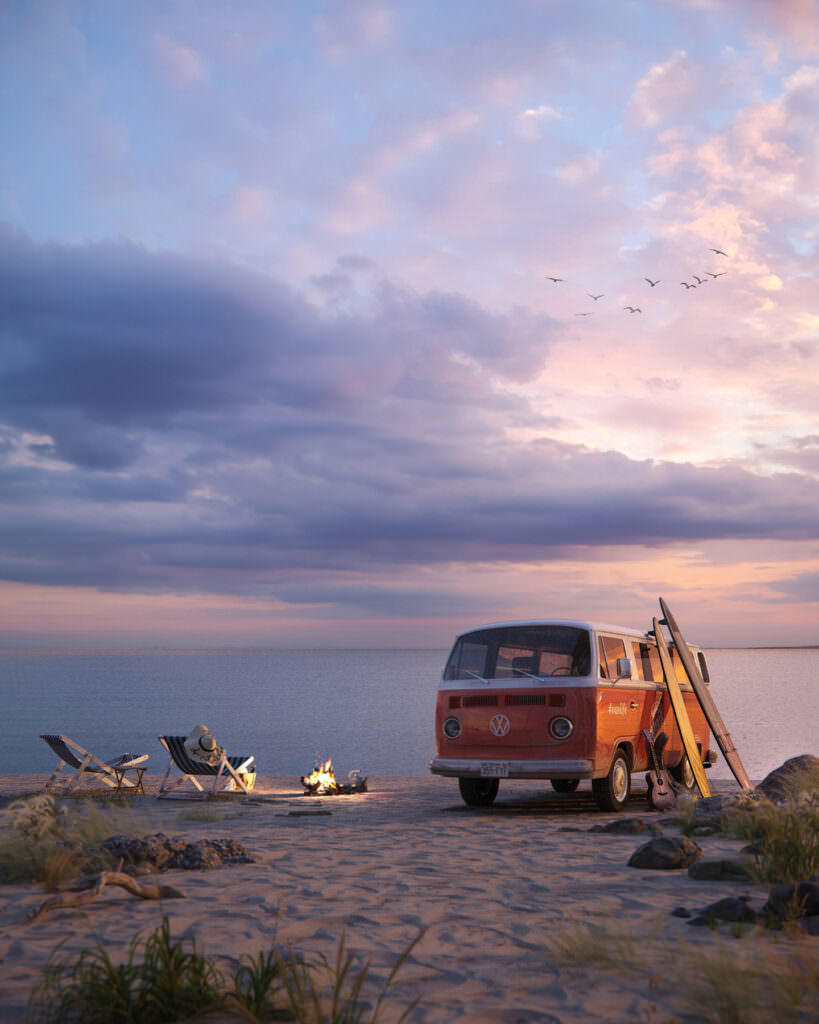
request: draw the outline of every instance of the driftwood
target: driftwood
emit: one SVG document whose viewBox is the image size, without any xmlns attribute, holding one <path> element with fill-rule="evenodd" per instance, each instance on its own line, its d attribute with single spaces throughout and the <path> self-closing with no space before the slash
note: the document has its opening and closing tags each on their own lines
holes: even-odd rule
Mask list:
<svg viewBox="0 0 819 1024">
<path fill-rule="evenodd" d="M 119 870 L 103 871 L 99 875 L 80 879 L 68 890 L 60 892 L 43 903 L 29 920 L 36 923 L 49 911 L 62 908 L 83 906 L 94 901 L 108 885 L 118 886 L 143 899 L 184 898 L 185 893 L 173 886 L 169 885 L 140 882 L 131 876 Z"/>
</svg>

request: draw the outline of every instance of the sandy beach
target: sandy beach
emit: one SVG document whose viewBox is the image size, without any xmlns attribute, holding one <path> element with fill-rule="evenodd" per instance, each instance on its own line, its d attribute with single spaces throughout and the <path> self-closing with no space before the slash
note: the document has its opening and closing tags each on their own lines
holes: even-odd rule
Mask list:
<svg viewBox="0 0 819 1024">
<path fill-rule="evenodd" d="M 161 878 L 185 891 L 186 899 L 144 902 L 112 887 L 87 907 L 54 911 L 35 924 L 25 918 L 46 899 L 42 888 L 28 884 L 0 887 L 0 1022 L 22 1021 L 28 996 L 56 944 L 69 957 L 97 941 L 123 957 L 135 932 L 149 933 L 167 914 L 174 937 L 195 935 L 199 948 L 213 955 L 256 953 L 275 942 L 332 959 L 342 934 L 359 963 L 371 963 L 366 992 L 373 996 L 409 942 L 424 933 L 394 983 L 383 1020 L 394 1019 L 411 1001 L 420 1000 L 409 1019 L 418 1024 L 516 1024 L 525 1022 L 646 1021 L 693 1021 L 705 1019 L 688 1000 L 703 961 L 716 962 L 724 949 L 731 957 L 782 964 L 791 956 L 816 956 L 818 939 L 750 931 L 736 939 L 730 925 L 698 929 L 670 913 L 680 905 L 694 911 L 727 895 L 747 895 L 758 910 L 768 890 L 745 882 L 692 881 L 685 870 L 649 871 L 627 866 L 630 854 L 651 836 L 590 833 L 590 827 L 628 816 L 660 824 L 665 835 L 680 835 L 674 819 L 650 812 L 640 791 L 621 815 L 601 814 L 584 786 L 574 795 L 554 794 L 547 784 L 506 782 L 493 808 L 469 809 L 460 800 L 455 781 L 436 778 L 370 778 L 367 794 L 307 798 L 297 778 L 260 776 L 252 796 L 203 802 L 156 799 L 157 775 L 146 775 L 148 793 L 111 808 L 136 836 L 157 832 L 190 839 L 230 837 L 244 844 L 256 862 L 204 871 L 165 871 Z M 736 855 L 743 843 L 719 835 L 696 838 L 707 857 Z M 3 776 L 0 796 L 41 790 L 46 776 Z M 587 926 L 609 951 L 607 964 L 582 937 Z M 577 941 L 582 952 L 572 960 L 560 955 L 554 943 Z M 717 784 L 717 791 L 734 791 L 733 783 Z M 749 1020 L 753 1020 L 754 993 L 749 992 Z"/>
</svg>

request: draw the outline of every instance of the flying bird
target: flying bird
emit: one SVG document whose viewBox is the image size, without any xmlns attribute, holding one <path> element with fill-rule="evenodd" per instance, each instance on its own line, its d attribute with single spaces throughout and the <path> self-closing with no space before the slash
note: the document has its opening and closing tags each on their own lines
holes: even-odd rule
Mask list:
<svg viewBox="0 0 819 1024">
<path fill-rule="evenodd" d="M 702 279 L 695 274 L 693 275 L 692 275 L 697 282 L 698 286 L 704 283 L 708 283 L 707 280 Z"/>
<path fill-rule="evenodd" d="M 590 292 L 586 294 L 590 297 L 595 301 L 604 296 L 605 293 L 601 293 L 600 295 L 592 295 Z"/>
<path fill-rule="evenodd" d="M 684 281 L 685 282 L 680 282 L 681 286 L 687 287 L 685 288 L 687 289 L 696 288 L 697 286 Z"/>
<path fill-rule="evenodd" d="M 659 278 L 657 281 L 653 281 L 647 277 L 643 279 L 648 282 L 652 288 L 656 286 L 660 282 Z"/>
<path fill-rule="evenodd" d="M 722 255 L 726 257 L 729 255 L 723 251 L 719 249 L 714 248 L 710 248 L 709 252 L 710 251 L 716 254 Z"/>
<path fill-rule="evenodd" d="M 642 313 L 641 309 L 637 307 L 627 306 L 628 307 L 623 307 L 624 310 L 628 310 L 631 313 Z"/>
<path fill-rule="evenodd" d="M 556 277 L 546 276 L 545 280 L 546 279 L 556 283 L 564 282 L 565 279 L 561 279 Z"/>
<path fill-rule="evenodd" d="M 725 276 L 726 272 L 715 273 L 711 272 L 706 272 L 714 279 L 718 278 L 720 276 Z"/>
</svg>

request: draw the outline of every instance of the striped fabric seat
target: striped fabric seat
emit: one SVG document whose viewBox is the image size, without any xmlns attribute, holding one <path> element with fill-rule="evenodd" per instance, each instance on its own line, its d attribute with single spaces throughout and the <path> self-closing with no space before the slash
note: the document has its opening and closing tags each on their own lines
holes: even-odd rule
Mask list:
<svg viewBox="0 0 819 1024">
<path fill-rule="evenodd" d="M 228 784 L 225 788 L 231 790 L 235 789 L 247 795 L 250 789 L 247 779 L 242 777 L 254 773 L 253 756 L 223 756 L 219 764 L 213 765 L 190 758 L 185 748 L 186 736 L 164 736 L 157 737 L 170 756 L 169 766 L 159 790 L 159 797 L 168 796 L 186 781 L 190 781 L 200 793 L 205 794 L 205 790 L 196 777 L 213 777 L 213 783 L 210 789 L 211 795 L 215 793 L 221 781 Z M 169 783 L 170 774 L 174 766 L 182 775 Z"/>
<path fill-rule="evenodd" d="M 46 783 L 46 788 L 63 788 L 67 791 L 76 788 L 87 774 L 91 774 L 104 784 L 114 788 L 130 788 L 136 784 L 122 777 L 118 783 L 114 769 L 134 766 L 147 760 L 149 755 L 124 754 L 106 761 L 100 759 L 63 734 L 41 734 L 41 739 L 48 744 L 60 760 L 57 767 Z M 67 782 L 58 781 L 58 775 L 64 766 L 72 768 L 77 773 Z"/>
</svg>

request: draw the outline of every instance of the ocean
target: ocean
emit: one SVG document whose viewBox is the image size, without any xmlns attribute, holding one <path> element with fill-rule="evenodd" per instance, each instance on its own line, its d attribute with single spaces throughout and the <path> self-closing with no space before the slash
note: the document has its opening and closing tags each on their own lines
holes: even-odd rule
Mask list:
<svg viewBox="0 0 819 1024">
<path fill-rule="evenodd" d="M 298 776 L 308 773 L 318 760 L 332 759 L 338 777 L 356 768 L 366 775 L 425 776 L 434 750 L 433 721 L 436 689 L 447 652 L 442 650 L 222 650 L 216 651 L 0 652 L 0 698 L 4 712 L 0 735 L 0 773 L 47 772 L 56 766 L 55 756 L 38 735 L 61 732 L 104 759 L 127 752 L 151 754 L 150 771 L 165 771 L 168 758 L 156 739 L 159 734 L 187 734 L 196 724 L 205 723 L 230 754 L 254 754 L 261 773 Z M 716 650 L 706 652 L 712 680 L 711 692 L 751 778 L 760 779 L 787 758 L 804 753 L 819 754 L 819 648 Z M 723 759 L 708 773 L 714 779 L 731 777 Z"/>
</svg>

